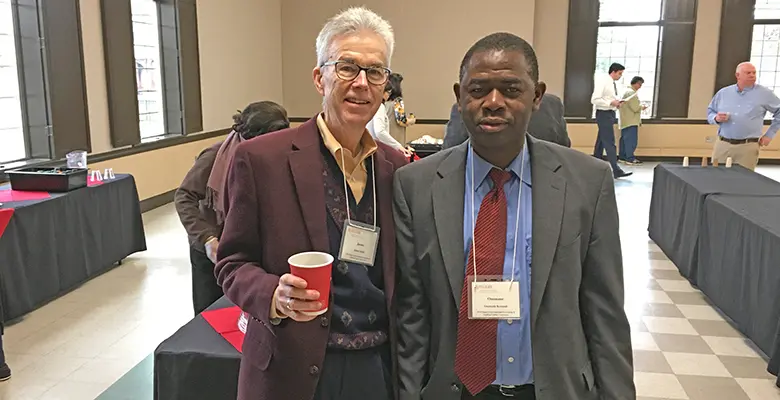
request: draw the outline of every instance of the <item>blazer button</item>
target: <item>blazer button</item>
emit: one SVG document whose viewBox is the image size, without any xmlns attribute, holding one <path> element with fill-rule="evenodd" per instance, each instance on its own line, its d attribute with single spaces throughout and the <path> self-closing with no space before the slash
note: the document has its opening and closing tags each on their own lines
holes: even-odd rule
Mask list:
<svg viewBox="0 0 780 400">
<path fill-rule="evenodd" d="M 329 320 L 328 318 L 323 316 L 322 318 L 321 316 L 321 326 L 324 327 L 328 327 L 329 325 Z"/>
<path fill-rule="evenodd" d="M 309 370 L 311 376 L 312 375 L 317 375 L 319 372 L 319 367 L 315 365 L 312 365 Z"/>
<path fill-rule="evenodd" d="M 281 318 L 271 318 L 269 322 L 273 325 L 276 326 L 278 326 L 281 322 Z"/>
<path fill-rule="evenodd" d="M 454 382 L 451 386 L 451 391 L 455 392 L 459 392 L 460 391 L 460 387 L 456 384 Z"/>
</svg>

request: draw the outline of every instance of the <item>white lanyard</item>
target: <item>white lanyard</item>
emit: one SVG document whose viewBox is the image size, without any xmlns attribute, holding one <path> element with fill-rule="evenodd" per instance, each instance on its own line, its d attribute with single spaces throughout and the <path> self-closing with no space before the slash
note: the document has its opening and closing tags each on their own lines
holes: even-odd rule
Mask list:
<svg viewBox="0 0 780 400">
<path fill-rule="evenodd" d="M 349 195 L 346 174 L 347 174 L 344 156 L 344 149 L 342 146 L 341 151 L 341 156 L 345 199 L 347 215 L 346 218 L 348 225 L 360 228 L 367 229 L 360 226 L 352 225 L 350 214 Z M 376 201 L 376 185 L 374 157 L 375 156 L 371 155 L 372 177 L 373 201 L 374 206 L 373 209 L 373 225 L 372 232 L 376 232 L 377 223 L 376 210 L 377 206 Z"/>
<path fill-rule="evenodd" d="M 474 167 L 475 159 L 472 146 L 469 146 L 471 161 L 470 171 L 472 187 L 471 190 L 471 205 L 472 227 L 472 245 L 473 259 L 474 281 L 475 283 L 477 280 L 477 270 L 476 261 L 477 257 L 476 253 L 475 226 L 478 215 L 474 217 L 475 211 L 475 197 L 474 193 L 478 187 L 474 178 Z M 513 250 L 512 267 L 512 276 L 510 282 L 514 282 L 515 274 L 518 232 L 519 226 L 519 220 L 522 198 L 522 191 L 523 183 L 522 178 L 524 174 L 524 163 L 525 147 L 521 151 L 521 168 L 519 180 L 518 199 L 516 214 L 516 219 Z"/>
</svg>

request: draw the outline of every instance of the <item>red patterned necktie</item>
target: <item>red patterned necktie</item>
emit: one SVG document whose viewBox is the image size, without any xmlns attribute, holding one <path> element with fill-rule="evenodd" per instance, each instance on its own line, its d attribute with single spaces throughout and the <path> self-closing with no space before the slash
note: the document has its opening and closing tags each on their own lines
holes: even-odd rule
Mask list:
<svg viewBox="0 0 780 400">
<path fill-rule="evenodd" d="M 468 277 L 474 276 L 474 251 L 477 247 L 476 266 L 478 276 L 502 276 L 506 244 L 507 218 L 507 201 L 503 186 L 510 179 L 511 173 L 494 168 L 488 173 L 494 185 L 492 190 L 484 197 L 478 214 L 464 281 L 459 308 L 455 368 L 456 374 L 472 395 L 478 394 L 496 379 L 496 360 L 497 320 L 469 320 L 468 315 L 468 294 L 470 286 Z"/>
</svg>

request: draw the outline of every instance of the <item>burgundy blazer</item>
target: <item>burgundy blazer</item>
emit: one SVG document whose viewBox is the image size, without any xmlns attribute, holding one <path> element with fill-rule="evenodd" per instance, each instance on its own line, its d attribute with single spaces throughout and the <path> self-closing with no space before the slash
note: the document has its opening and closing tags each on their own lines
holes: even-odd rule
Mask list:
<svg viewBox="0 0 780 400">
<path fill-rule="evenodd" d="M 289 272 L 287 259 L 296 253 L 308 251 L 330 252 L 327 228 L 325 196 L 322 180 L 323 164 L 320 133 L 314 118 L 300 126 L 260 136 L 239 145 L 229 174 L 226 195 L 228 200 L 227 215 L 218 251 L 219 261 L 215 269 L 218 281 L 228 298 L 251 316 L 246 333 L 239 376 L 238 398 L 248 400 L 309 400 L 313 398 L 326 351 L 331 315 L 331 311 L 305 324 L 286 319 L 270 319 L 271 300 L 280 276 Z M 375 156 L 378 217 L 382 232 L 380 238 L 383 272 L 390 327 L 389 337 L 394 358 L 397 337 L 395 315 L 392 299 L 395 285 L 395 242 L 392 209 L 392 179 L 395 170 L 407 163 L 404 155 L 379 142 Z M 396 378 L 394 361 L 393 382 Z"/>
</svg>

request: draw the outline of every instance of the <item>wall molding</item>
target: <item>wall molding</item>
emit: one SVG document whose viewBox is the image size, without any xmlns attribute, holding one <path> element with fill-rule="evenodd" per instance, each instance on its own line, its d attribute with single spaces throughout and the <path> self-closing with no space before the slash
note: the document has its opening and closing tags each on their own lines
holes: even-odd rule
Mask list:
<svg viewBox="0 0 780 400">
<path fill-rule="evenodd" d="M 145 213 L 155 209 L 173 202 L 176 189 L 171 190 L 146 199 L 140 201 L 140 205 L 141 213 Z"/>
</svg>

